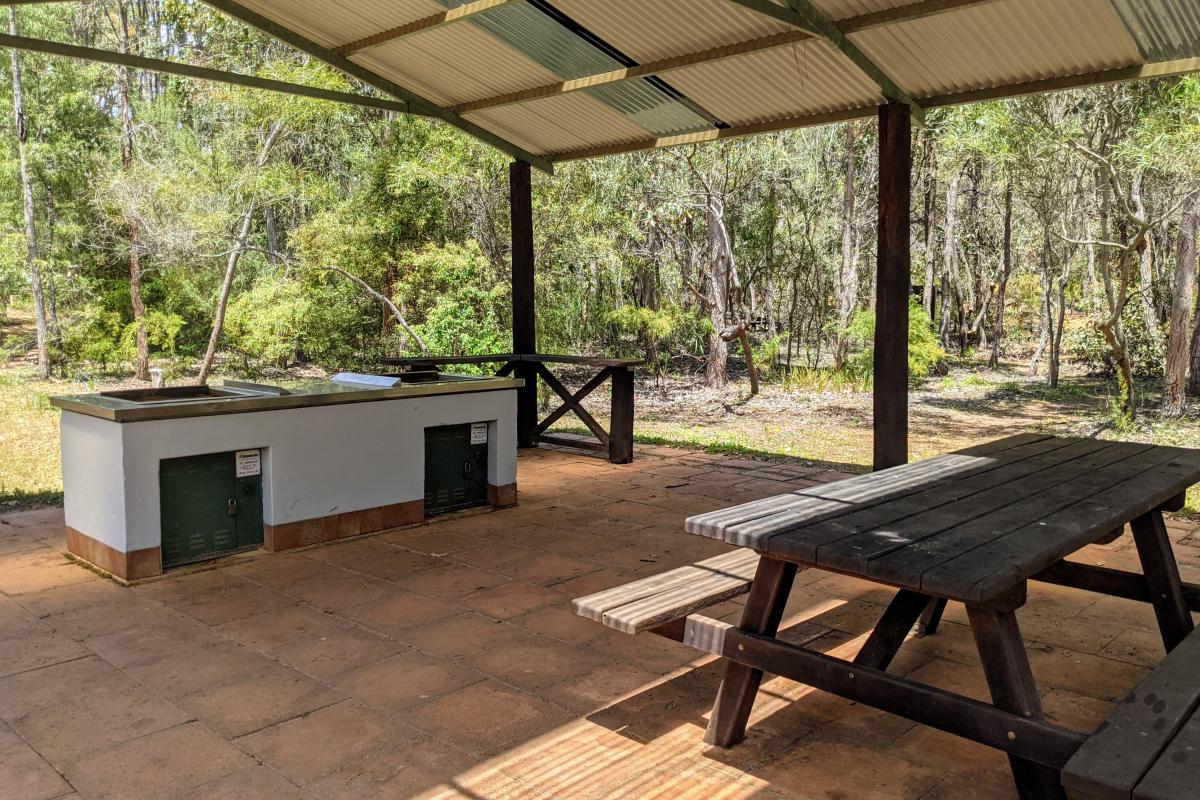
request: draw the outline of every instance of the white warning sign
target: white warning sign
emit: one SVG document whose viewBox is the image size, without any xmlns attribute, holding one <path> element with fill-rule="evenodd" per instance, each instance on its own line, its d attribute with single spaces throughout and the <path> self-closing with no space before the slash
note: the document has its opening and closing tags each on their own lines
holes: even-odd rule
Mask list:
<svg viewBox="0 0 1200 800">
<path fill-rule="evenodd" d="M 471 432 L 470 441 L 471 445 L 487 444 L 488 438 L 488 423 L 473 423 L 471 426 Z"/>
<path fill-rule="evenodd" d="M 236 474 L 237 478 L 257 476 L 261 474 L 261 452 L 258 448 L 257 449 L 241 450 L 235 452 Z"/>
</svg>

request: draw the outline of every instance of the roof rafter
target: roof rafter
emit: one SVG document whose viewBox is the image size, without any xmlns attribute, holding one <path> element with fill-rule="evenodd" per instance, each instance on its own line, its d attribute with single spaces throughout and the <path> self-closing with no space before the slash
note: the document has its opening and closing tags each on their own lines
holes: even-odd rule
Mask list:
<svg viewBox="0 0 1200 800">
<path fill-rule="evenodd" d="M 920 102 L 927 109 L 944 107 L 1101 85 L 1143 80 L 1170 78 L 1200 72 L 1200 57 L 1157 62 L 1040 80 L 1014 83 L 959 93 L 921 97 Z M 742 126 L 602 147 L 588 148 L 549 154 L 547 158 L 556 163 L 722 139 L 734 138 L 871 117 L 878 113 L 875 105 L 858 108 L 796 117 L 790 117 Z"/>
<path fill-rule="evenodd" d="M 265 90 L 401 113 L 414 113 L 407 102 L 331 90 L 183 63 L 21 36 L 0 33 L 0 47 L 123 66 L 154 72 L 178 75 L 196 79 Z M 22 0 L 22 4 L 27 4 L 33 0 Z M 11 5 L 7 2 L 0 5 Z"/>
<path fill-rule="evenodd" d="M 838 26 L 821 12 L 808 0 L 785 0 L 787 6 L 781 6 L 767 0 L 729 0 L 734 3 L 771 16 L 827 40 L 879 87 L 882 95 L 890 101 L 904 103 L 910 106 L 920 119 L 921 108 L 892 78 L 854 44 Z"/>
<path fill-rule="evenodd" d="M 821 37 L 802 29 L 760 37 L 742 42 L 670 57 L 628 68 L 624 68 L 466 102 L 452 107 L 456 113 L 466 113 L 570 93 L 598 86 L 666 73 L 675 70 L 791 45 Z M 920 2 L 878 12 L 873 12 L 834 22 L 843 35 L 924 18 L 998 0 L 924 0 Z"/>
<path fill-rule="evenodd" d="M 308 38 L 232 0 L 203 0 L 206 4 L 267 34 L 359 80 L 408 103 L 412 112 L 437 118 L 516 158 L 527 162 L 545 172 L 552 173 L 554 168 L 551 162 L 463 118 L 457 114 L 430 101 L 416 93 L 375 72 L 355 63 Z"/>
<path fill-rule="evenodd" d="M 433 29 L 464 20 L 483 13 L 521 1 L 519 0 L 476 0 L 463 5 L 441 12 L 358 39 L 333 49 L 332 52 L 345 56 L 364 49 L 399 39 L 412 34 Z"/>
</svg>

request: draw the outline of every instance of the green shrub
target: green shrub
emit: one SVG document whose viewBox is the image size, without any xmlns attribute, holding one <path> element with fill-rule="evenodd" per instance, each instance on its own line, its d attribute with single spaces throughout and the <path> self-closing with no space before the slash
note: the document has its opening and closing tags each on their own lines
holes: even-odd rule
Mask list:
<svg viewBox="0 0 1200 800">
<path fill-rule="evenodd" d="M 711 321 L 678 305 L 668 305 L 658 309 L 653 309 L 627 304 L 608 311 L 603 316 L 604 322 L 612 329 L 611 350 L 614 355 L 646 358 L 655 370 L 665 369 L 671 352 L 699 353 L 703 352 L 705 338 L 712 329 Z"/>
<path fill-rule="evenodd" d="M 908 335 L 908 371 L 910 381 L 918 381 L 931 375 L 945 359 L 946 355 L 938 340 L 929 317 L 917 299 L 910 297 Z M 847 365 L 847 369 L 851 372 L 864 375 L 873 373 L 873 347 L 876 319 L 873 311 L 859 311 L 853 317 L 847 331 L 848 340 L 861 349 L 854 354 Z"/>
<path fill-rule="evenodd" d="M 247 359 L 286 368 L 300 350 L 304 319 L 310 311 L 311 303 L 300 284 L 267 278 L 258 282 L 251 290 L 236 296 L 230 303 L 225 322 L 225 336 L 229 346 Z"/>
<path fill-rule="evenodd" d="M 770 378 L 783 369 L 783 365 L 779 362 L 779 350 L 787 338 L 787 334 L 781 334 L 752 346 L 753 359 L 761 377 L 765 379 Z"/>
<path fill-rule="evenodd" d="M 1135 378 L 1142 380 L 1154 380 L 1161 377 L 1164 359 L 1165 331 L 1160 330 L 1157 340 L 1153 339 L 1146 327 L 1140 308 L 1135 309 L 1133 304 L 1128 304 L 1123 312 L 1122 323 L 1125 332 L 1130 362 Z M 1083 365 L 1094 373 L 1103 374 L 1111 377 L 1115 375 L 1109 345 L 1094 319 L 1068 319 L 1064 333 L 1062 347 L 1064 359 Z"/>
</svg>

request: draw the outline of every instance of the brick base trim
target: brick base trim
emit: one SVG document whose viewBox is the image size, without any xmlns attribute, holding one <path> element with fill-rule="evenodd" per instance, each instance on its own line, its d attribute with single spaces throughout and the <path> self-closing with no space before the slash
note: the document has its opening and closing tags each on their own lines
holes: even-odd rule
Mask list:
<svg viewBox="0 0 1200 800">
<path fill-rule="evenodd" d="M 66 550 L 77 558 L 90 564 L 125 581 L 133 581 L 161 575 L 163 571 L 160 547 L 149 548 L 123 553 L 67 525 L 66 530 Z"/>
<path fill-rule="evenodd" d="M 422 522 L 424 518 L 424 500 L 406 502 L 276 525 L 264 525 L 264 549 L 275 552 L 371 533 Z"/>
<path fill-rule="evenodd" d="M 517 505 L 517 483 L 496 486 L 489 484 L 487 488 L 487 493 L 488 503 L 497 508 L 511 507 Z"/>
</svg>

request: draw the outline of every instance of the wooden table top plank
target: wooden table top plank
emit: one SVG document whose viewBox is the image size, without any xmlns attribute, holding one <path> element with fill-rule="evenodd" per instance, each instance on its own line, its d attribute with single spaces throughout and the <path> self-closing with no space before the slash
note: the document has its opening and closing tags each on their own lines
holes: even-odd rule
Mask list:
<svg viewBox="0 0 1200 800">
<path fill-rule="evenodd" d="M 937 579 L 927 576 L 939 566 L 989 543 L 1011 531 L 1037 522 L 1052 513 L 1075 504 L 1124 481 L 1134 474 L 1169 461 L 1174 454 L 1158 452 L 1151 445 L 1124 443 L 1118 447 L 1101 450 L 1087 456 L 1097 468 L 1092 472 L 1047 485 L 1043 490 L 1031 494 L 1028 502 L 981 516 L 934 537 L 921 540 L 904 549 L 886 553 L 870 561 L 865 571 L 867 577 L 889 583 L 899 581 L 912 588 L 924 591 L 931 589 Z"/>
<path fill-rule="evenodd" d="M 732 529 L 771 531 L 787 524 L 786 520 L 795 515 L 803 519 L 805 514 L 819 505 L 837 509 L 848 508 L 851 504 L 884 500 L 904 494 L 910 485 L 917 485 L 938 475 L 952 475 L 983 463 L 980 457 L 957 454 L 946 454 L 921 463 L 921 469 L 900 473 L 900 466 L 876 473 L 869 473 L 823 485 L 801 488 L 791 492 L 695 516 L 686 520 L 685 529 L 691 533 L 721 539 Z"/>
<path fill-rule="evenodd" d="M 1101 488 L 1072 504 L 1054 511 L 1035 522 L 1008 532 L 984 545 L 942 563 L 922 576 L 922 586 L 949 590 L 956 599 L 980 602 L 1039 572 L 1119 526 L 1160 506 L 1200 480 L 1200 452 L 1173 448 L 1154 448 L 1145 452 L 1147 458 L 1162 454 L 1167 460 L 1154 467 L 1127 476 L 1125 480 Z M 1083 478 L 1094 480 L 1094 474 Z"/>
<path fill-rule="evenodd" d="M 842 570 L 863 570 L 871 559 L 899 550 L 985 515 L 1013 505 L 1045 487 L 1069 481 L 1090 463 L 1083 458 L 1090 455 L 1102 456 L 1105 451 L 1117 449 L 1113 443 L 1086 439 L 1073 442 L 1063 447 L 924 493 L 928 500 L 925 510 L 862 532 L 848 531 L 840 537 L 819 545 L 815 554 L 817 565 Z M 840 517 L 815 527 L 829 529 L 832 534 L 847 517 Z M 806 528 L 793 536 L 811 543 L 813 528 Z M 904 511 L 912 509 L 911 504 L 889 503 L 886 507 Z"/>
<path fill-rule="evenodd" d="M 796 529 L 811 533 L 826 529 L 844 531 L 849 534 L 862 533 L 938 506 L 955 502 L 975 493 L 1042 468 L 1047 458 L 1055 464 L 1065 458 L 1055 453 L 1069 446 L 1095 442 L 1093 440 L 1074 438 L 1051 438 L 1013 448 L 995 457 L 991 465 L 973 470 L 937 483 L 929 488 L 886 502 L 864 507 Z M 1095 449 L 1096 445 L 1090 444 L 1087 449 Z"/>
<path fill-rule="evenodd" d="M 1096 798 L 1129 798 L 1158 757 L 1200 704 L 1200 683 L 1196 679 L 1200 658 L 1200 633 L 1194 633 L 1172 651 L 1114 710 L 1107 719 L 1066 764 L 1063 770 L 1063 781 L 1068 788 Z M 1194 762 L 1189 769 L 1193 782 L 1199 773 Z M 1193 797 L 1194 793 L 1175 796 Z"/>
<path fill-rule="evenodd" d="M 936 458 L 690 518 L 685 529 L 802 565 L 822 567 L 943 597 L 978 602 L 1000 593 L 1138 516 L 1160 506 L 1200 480 L 1200 451 L 1127 443 L 1030 435 L 1006 439 Z"/>
<path fill-rule="evenodd" d="M 995 468 L 998 464 L 998 457 L 958 453 L 940 457 L 908 466 L 895 468 L 819 486 L 806 488 L 785 496 L 788 502 L 770 513 L 758 513 L 761 509 L 752 511 L 748 517 L 740 513 L 722 518 L 716 517 L 711 513 L 689 519 L 684 528 L 690 532 L 722 540 L 738 546 L 764 550 L 772 537 L 806 525 L 889 502 Z"/>
<path fill-rule="evenodd" d="M 973 469 L 985 469 L 992 461 L 986 457 L 1028 444 L 1053 438 L 1043 434 L 1019 434 L 915 463 L 899 466 L 816 487 L 811 487 L 694 516 L 685 521 L 685 529 L 690 533 L 728 541 L 739 546 L 749 546 L 756 538 L 787 527 L 797 520 L 811 520 L 810 514 L 826 514 L 850 508 L 856 503 L 881 502 L 928 486 L 929 482 L 939 479 L 950 480 Z"/>
</svg>

